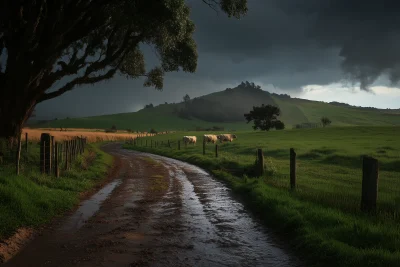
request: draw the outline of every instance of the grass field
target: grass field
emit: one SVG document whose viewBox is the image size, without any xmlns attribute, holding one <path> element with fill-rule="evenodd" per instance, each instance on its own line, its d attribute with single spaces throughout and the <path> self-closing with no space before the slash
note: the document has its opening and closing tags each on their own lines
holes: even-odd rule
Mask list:
<svg viewBox="0 0 400 267">
<path fill-rule="evenodd" d="M 80 193 L 88 190 L 106 176 L 108 169 L 112 162 L 112 157 L 100 150 L 97 144 L 90 145 L 84 155 L 78 157 L 70 171 L 64 171 L 58 180 L 53 176 L 49 176 L 40 174 L 37 164 L 39 160 L 39 146 L 35 144 L 30 145 L 28 154 L 22 153 L 21 158 L 22 164 L 21 168 L 22 172 L 19 176 L 15 175 L 15 165 L 0 164 L 0 241 L 8 237 L 14 233 L 19 227 L 36 227 L 48 222 L 54 217 L 70 209 L 79 202 Z"/>
<path fill-rule="evenodd" d="M 137 147 L 127 146 L 133 149 L 153 152 L 194 163 L 211 171 L 218 177 L 228 182 L 233 189 L 245 196 L 251 209 L 264 218 L 267 224 L 290 235 L 294 245 L 301 251 L 305 251 L 314 261 L 320 259 L 324 266 L 400 266 L 400 144 L 399 139 L 400 127 L 334 127 L 328 128 L 265 132 L 237 132 L 238 139 L 231 143 L 225 143 L 219 146 L 219 158 L 215 158 L 213 145 L 207 145 L 207 153 L 203 157 L 201 142 L 195 146 L 189 146 L 178 151 L 176 141 L 184 135 L 195 135 L 201 140 L 202 132 L 189 132 L 147 138 L 162 141 L 164 145 L 156 148 L 142 147 L 140 139 Z M 375 216 L 367 216 L 359 211 L 361 197 L 362 155 L 370 155 L 378 159 L 380 163 L 378 206 L 379 213 Z M 263 148 L 269 174 L 261 179 L 254 179 L 242 175 L 255 163 L 256 148 Z M 297 153 L 297 192 L 289 192 L 289 150 L 292 146 Z M 172 143 L 172 149 L 165 146 L 168 138 Z"/>
<path fill-rule="evenodd" d="M 252 127 L 243 122 L 233 123 L 220 123 L 208 122 L 196 119 L 189 120 L 180 118 L 175 114 L 173 114 L 174 104 L 169 105 L 161 105 L 155 108 L 151 109 L 142 110 L 138 112 L 130 113 L 123 113 L 91 117 L 81 118 L 75 118 L 56 120 L 40 125 L 40 127 L 46 127 L 57 128 L 61 127 L 66 128 L 83 128 L 104 129 L 109 128 L 113 125 L 116 125 L 118 129 L 124 130 L 129 129 L 136 131 L 146 132 L 153 128 L 158 131 L 165 131 L 194 129 L 197 127 L 204 127 L 221 126 L 226 128 L 224 129 L 235 129 L 248 130 Z"/>
</svg>

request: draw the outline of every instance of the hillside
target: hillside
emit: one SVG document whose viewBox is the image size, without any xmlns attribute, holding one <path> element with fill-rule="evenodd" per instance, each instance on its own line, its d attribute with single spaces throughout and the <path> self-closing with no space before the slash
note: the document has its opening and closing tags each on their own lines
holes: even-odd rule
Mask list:
<svg viewBox="0 0 400 267">
<path fill-rule="evenodd" d="M 81 118 L 75 118 L 50 121 L 35 126 L 44 127 L 83 128 L 109 128 L 114 124 L 119 129 L 129 129 L 143 131 L 153 128 L 159 131 L 168 130 L 192 130 L 198 128 L 209 128 L 215 126 L 223 127 L 227 130 L 244 130 L 251 129 L 251 125 L 245 123 L 243 114 L 249 112 L 254 105 L 269 104 L 279 106 L 281 110 L 281 118 L 289 129 L 296 124 L 309 123 L 318 123 L 322 115 L 331 118 L 333 126 L 357 126 L 368 125 L 381 126 L 400 125 L 400 110 L 381 109 L 356 107 L 343 103 L 334 102 L 330 103 L 293 98 L 287 95 L 280 95 L 262 90 L 259 86 L 246 82 L 236 87 L 195 98 L 185 103 L 171 104 L 162 104 L 158 106 L 145 108 L 137 112 L 116 114 Z"/>
</svg>

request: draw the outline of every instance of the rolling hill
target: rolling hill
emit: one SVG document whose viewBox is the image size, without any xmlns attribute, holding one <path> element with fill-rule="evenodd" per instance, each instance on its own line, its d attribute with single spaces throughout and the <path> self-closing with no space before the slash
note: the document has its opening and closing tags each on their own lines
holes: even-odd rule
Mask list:
<svg viewBox="0 0 400 267">
<path fill-rule="evenodd" d="M 80 118 L 73 118 L 43 122 L 34 126 L 39 127 L 87 128 L 110 128 L 113 124 L 119 129 L 129 129 L 143 131 L 153 128 L 159 131 L 170 130 L 192 130 L 198 128 L 209 128 L 215 126 L 223 127 L 227 130 L 244 130 L 251 129 L 251 124 L 246 124 L 243 115 L 256 106 L 263 104 L 271 104 L 281 107 L 281 119 L 286 124 L 286 128 L 292 128 L 295 124 L 310 123 L 318 123 L 322 116 L 326 116 L 331 119 L 334 126 L 363 126 L 368 125 L 381 126 L 400 125 L 400 110 L 355 107 L 344 103 L 333 102 L 329 103 L 296 98 L 285 95 L 270 93 L 251 83 L 245 82 L 236 87 L 195 98 L 186 103 L 168 104 L 163 104 L 153 107 L 148 107 L 133 113 L 126 113 Z"/>
</svg>

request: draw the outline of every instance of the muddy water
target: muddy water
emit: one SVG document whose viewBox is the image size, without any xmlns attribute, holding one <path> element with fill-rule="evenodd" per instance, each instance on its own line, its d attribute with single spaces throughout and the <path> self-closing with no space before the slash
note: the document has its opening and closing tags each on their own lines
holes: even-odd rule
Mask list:
<svg viewBox="0 0 400 267">
<path fill-rule="evenodd" d="M 233 198 L 229 189 L 201 169 L 189 164 L 160 156 L 120 149 L 117 144 L 111 144 L 104 149 L 122 160 L 121 168 L 114 181 L 105 187 L 86 202 L 71 216 L 35 240 L 5 266 L 303 266 L 300 261 L 290 254 L 269 234 L 267 230 L 244 209 L 243 205 Z"/>
<path fill-rule="evenodd" d="M 111 182 L 105 186 L 89 199 L 82 202 L 79 207 L 73 215 L 69 217 L 61 227 L 60 230 L 65 231 L 73 231 L 77 230 L 85 224 L 87 220 L 97 212 L 102 204 L 115 188 L 117 186 L 121 183 L 120 178 Z"/>
<path fill-rule="evenodd" d="M 184 253 L 186 257 L 196 258 L 196 266 L 301 266 L 299 261 L 287 253 L 270 238 L 266 229 L 245 210 L 243 205 L 233 198 L 229 189 L 222 183 L 216 180 L 203 170 L 193 165 L 176 160 L 152 154 L 139 153 L 152 158 L 165 165 L 169 169 L 170 179 L 177 179 L 182 186 L 181 196 L 180 196 L 183 207 L 181 215 L 184 222 L 184 231 L 179 239 L 190 240 L 192 249 Z M 156 214 L 169 213 L 174 207 L 174 203 L 168 203 L 168 195 L 163 203 L 156 208 Z M 129 152 L 134 155 L 138 152 Z"/>
</svg>

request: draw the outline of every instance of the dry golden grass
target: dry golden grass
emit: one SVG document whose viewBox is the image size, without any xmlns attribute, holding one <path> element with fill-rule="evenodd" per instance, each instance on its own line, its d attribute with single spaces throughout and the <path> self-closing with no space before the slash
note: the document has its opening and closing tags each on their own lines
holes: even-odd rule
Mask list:
<svg viewBox="0 0 400 267">
<path fill-rule="evenodd" d="M 97 131 L 97 132 L 86 129 L 76 129 L 72 132 L 70 128 L 69 131 L 63 131 L 52 129 L 34 129 L 24 128 L 22 132 L 22 138 L 25 138 L 25 133 L 28 133 L 28 139 L 31 141 L 39 141 L 42 133 L 48 133 L 55 137 L 55 141 L 69 140 L 79 136 L 80 137 L 82 136 L 87 138 L 90 143 L 96 142 L 109 141 L 122 141 L 137 137 L 143 134 L 131 133 L 108 133 Z M 155 135 L 153 134 L 147 134 L 150 135 Z M 145 135 L 147 133 L 142 133 Z"/>
<path fill-rule="evenodd" d="M 73 132 L 105 132 L 105 129 L 95 129 L 77 128 L 62 128 L 62 131 Z M 61 128 L 36 128 L 34 129 L 45 131 L 60 131 Z M 117 133 L 129 133 L 125 130 L 117 130 Z M 30 128 L 25 128 L 28 129 Z"/>
</svg>

